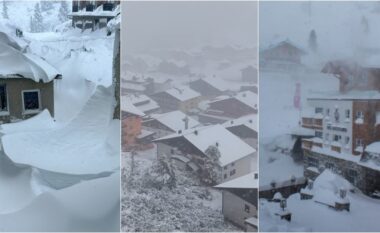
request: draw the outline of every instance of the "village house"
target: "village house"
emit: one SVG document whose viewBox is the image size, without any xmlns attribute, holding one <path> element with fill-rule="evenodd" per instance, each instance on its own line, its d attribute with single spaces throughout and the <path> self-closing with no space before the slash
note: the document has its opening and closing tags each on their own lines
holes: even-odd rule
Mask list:
<svg viewBox="0 0 380 233">
<path fill-rule="evenodd" d="M 76 0 L 72 0 L 72 12 L 68 15 L 72 20 L 72 26 L 83 29 L 81 30 L 90 29 L 93 31 L 98 28 L 102 28 L 106 27 L 108 22 L 119 14 L 120 10 L 119 6 L 121 1 L 110 0 L 104 1 L 94 1 Z"/>
<path fill-rule="evenodd" d="M 379 80 L 380 74 L 380 68 L 376 67 L 366 67 L 362 66 L 355 62 L 347 60 L 335 60 L 329 62 L 323 67 L 322 72 L 325 73 L 332 74 L 340 80 L 340 92 L 348 92 L 352 90 L 363 91 L 367 91 L 371 90 L 380 91 L 380 84 Z"/>
<path fill-rule="evenodd" d="M 144 113 L 141 111 L 130 102 L 126 101 L 123 100 L 124 97 L 122 97 L 121 105 L 122 117 L 122 141 L 123 149 L 126 151 L 130 151 L 134 150 L 139 149 L 139 144 L 137 141 L 138 137 L 142 132 L 141 124 Z"/>
<path fill-rule="evenodd" d="M 249 173 L 252 171 L 257 169 L 257 155 L 256 150 L 220 125 L 211 125 L 187 130 L 166 136 L 155 140 L 157 144 L 157 156 L 160 156 L 164 154 L 178 156 L 179 155 L 186 158 L 201 169 L 203 169 L 202 165 L 204 156 L 207 156 L 205 152 L 211 146 L 216 146 L 220 153 L 219 161 L 221 181 L 224 182 Z"/>
<path fill-rule="evenodd" d="M 167 135 L 187 130 L 195 127 L 200 126 L 200 123 L 194 119 L 188 116 L 182 112 L 178 110 L 174 111 L 160 114 L 151 114 L 149 118 L 145 119 L 142 124 L 144 129 L 155 133 L 155 138 L 163 137 Z"/>
<path fill-rule="evenodd" d="M 223 80 L 215 78 L 199 78 L 189 83 L 189 87 L 194 90 L 201 94 L 202 98 L 207 99 L 219 96 L 225 94 L 227 94 L 228 90 L 227 86 L 222 84 Z"/>
<path fill-rule="evenodd" d="M 187 86 L 177 86 L 162 92 L 157 93 L 150 96 L 152 98 L 158 103 L 162 111 L 163 112 L 167 112 L 176 110 L 180 110 L 185 113 L 189 113 L 192 110 L 198 107 L 198 103 L 199 103 L 201 99 L 201 95 L 197 92 L 191 89 Z"/>
<path fill-rule="evenodd" d="M 238 93 L 233 96 L 220 96 L 208 101 L 204 101 L 199 104 L 200 108 L 204 111 L 198 114 L 199 121 L 204 124 L 218 124 L 238 118 L 246 115 L 253 114 L 257 114 L 258 110 L 257 101 L 258 99 L 256 94 L 250 91 L 244 91 Z"/>
<path fill-rule="evenodd" d="M 127 95 L 132 94 L 141 95 L 145 94 L 147 88 L 146 87 L 147 81 L 143 78 L 135 76 L 130 77 L 132 78 L 123 77 L 121 80 L 121 94 L 123 95 Z"/>
<path fill-rule="evenodd" d="M 260 65 L 259 63 L 260 70 L 283 71 L 297 71 L 303 68 L 303 65 L 301 61 L 302 56 L 306 54 L 304 50 L 300 48 L 289 40 L 288 39 L 272 45 L 267 48 L 260 51 Z"/>
<path fill-rule="evenodd" d="M 130 102 L 141 111 L 144 112 L 145 115 L 150 115 L 148 114 L 156 113 L 160 111 L 160 107 L 159 106 L 155 101 L 146 95 L 144 94 L 130 94 L 123 97 L 124 101 L 128 101 Z"/>
<path fill-rule="evenodd" d="M 2 32 L 0 32 L 0 61 L 0 123 L 7 123 L 31 117 L 41 112 L 45 109 L 49 110 L 50 114 L 54 117 L 54 84 L 56 79 L 61 79 L 61 74 L 52 66 L 39 56 L 25 52 L 23 48 L 6 34 Z"/>
<path fill-rule="evenodd" d="M 380 184 L 376 181 L 380 175 L 380 166 L 374 165 L 373 158 L 377 157 L 372 155 L 377 153 L 373 145 L 380 140 L 380 95 L 378 91 L 364 90 L 360 87 L 351 86 L 351 91 L 340 90 L 345 93 L 329 94 L 322 96 L 314 96 L 307 99 L 309 108 L 303 110 L 301 123 L 303 127 L 314 131 L 314 137 L 302 139 L 302 144 L 305 176 L 309 178 L 314 178 L 324 169 L 329 169 L 341 175 L 365 193 L 370 194 L 380 189 Z M 346 81 L 339 76 L 342 87 Z"/>
<path fill-rule="evenodd" d="M 256 232 L 258 229 L 257 219 L 258 189 L 258 174 L 254 172 L 245 175 L 228 181 L 215 186 L 215 188 L 222 190 L 222 212 L 225 218 L 226 219 L 231 222 L 235 225 L 248 232 Z"/>
<path fill-rule="evenodd" d="M 251 115 L 244 116 L 233 120 L 227 121 L 223 124 L 224 127 L 232 133 L 237 136 L 243 140 L 248 144 L 254 148 L 257 149 L 258 140 L 257 125 L 258 127 L 257 115 L 255 114 L 249 114 Z"/>
<path fill-rule="evenodd" d="M 250 65 L 242 69 L 241 70 L 241 78 L 243 82 L 246 82 L 257 83 L 258 72 L 257 69 Z"/>
</svg>

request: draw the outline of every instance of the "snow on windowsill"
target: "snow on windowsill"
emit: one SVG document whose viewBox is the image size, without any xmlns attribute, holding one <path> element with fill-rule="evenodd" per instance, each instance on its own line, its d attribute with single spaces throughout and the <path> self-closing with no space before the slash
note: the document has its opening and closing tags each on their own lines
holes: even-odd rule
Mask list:
<svg viewBox="0 0 380 233">
<path fill-rule="evenodd" d="M 358 118 L 355 120 L 355 124 L 363 124 L 364 122 L 363 118 Z"/>
<path fill-rule="evenodd" d="M 8 116 L 11 114 L 7 111 L 0 111 L 0 116 Z"/>
<path fill-rule="evenodd" d="M 22 112 L 22 116 L 23 115 L 38 114 L 39 113 L 43 110 L 40 109 L 36 109 L 38 110 L 26 110 Z"/>
</svg>

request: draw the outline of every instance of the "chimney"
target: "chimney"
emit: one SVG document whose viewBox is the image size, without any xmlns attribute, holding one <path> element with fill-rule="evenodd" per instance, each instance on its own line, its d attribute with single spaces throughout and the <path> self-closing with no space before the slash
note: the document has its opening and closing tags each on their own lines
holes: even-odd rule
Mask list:
<svg viewBox="0 0 380 233">
<path fill-rule="evenodd" d="M 182 119 L 184 121 L 185 125 L 185 130 L 189 129 L 188 128 L 189 119 L 186 115 L 186 117 Z"/>
</svg>

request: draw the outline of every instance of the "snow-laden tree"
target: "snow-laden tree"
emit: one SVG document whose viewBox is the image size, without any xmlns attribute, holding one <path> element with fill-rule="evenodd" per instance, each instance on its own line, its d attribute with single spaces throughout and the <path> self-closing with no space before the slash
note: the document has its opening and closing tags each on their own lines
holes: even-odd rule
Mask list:
<svg viewBox="0 0 380 233">
<path fill-rule="evenodd" d="M 310 51 L 316 52 L 318 48 L 317 37 L 315 30 L 314 29 L 310 31 L 308 44 L 310 49 L 312 50 Z"/>
<path fill-rule="evenodd" d="M 221 167 L 219 161 L 221 155 L 219 150 L 217 146 L 211 145 L 205 151 L 206 156 L 202 157 L 203 162 L 203 166 L 201 170 L 200 177 L 201 181 L 208 185 L 214 185 L 218 183 L 221 179 L 222 172 L 221 171 Z"/>
<path fill-rule="evenodd" d="M 145 181 L 144 181 L 149 187 L 153 187 L 160 190 L 165 187 L 172 189 L 176 187 L 176 178 L 175 169 L 174 165 L 170 156 L 165 155 L 161 155 L 158 159 L 146 173 L 144 177 Z"/>
<path fill-rule="evenodd" d="M 3 0 L 2 7 L 2 15 L 4 19 L 9 19 L 8 10 L 8 1 L 4 0 Z"/>
<path fill-rule="evenodd" d="M 42 11 L 46 11 L 52 9 L 53 7 L 53 2 L 51 1 L 41 1 L 41 9 Z"/>
<path fill-rule="evenodd" d="M 31 32 L 43 32 L 44 30 L 43 20 L 43 16 L 42 16 L 40 7 L 39 3 L 36 3 L 35 5 L 33 19 L 32 17 L 31 24 Z M 32 25 L 33 23 L 33 27 Z"/>
<path fill-rule="evenodd" d="M 369 30 L 369 25 L 368 20 L 366 16 L 362 16 L 361 21 L 361 26 L 363 33 L 368 34 L 370 29 Z"/>
<path fill-rule="evenodd" d="M 67 1 L 62 1 L 61 0 L 60 5 L 58 16 L 60 22 L 62 22 L 62 23 L 67 21 L 68 20 L 68 16 L 69 12 L 68 5 Z"/>
</svg>

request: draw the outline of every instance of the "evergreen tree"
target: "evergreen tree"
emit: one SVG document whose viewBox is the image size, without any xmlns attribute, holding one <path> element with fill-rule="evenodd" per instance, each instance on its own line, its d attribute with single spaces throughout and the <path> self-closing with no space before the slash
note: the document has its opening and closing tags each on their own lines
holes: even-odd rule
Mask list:
<svg viewBox="0 0 380 233">
<path fill-rule="evenodd" d="M 61 1 L 61 5 L 60 5 L 58 17 L 60 22 L 62 23 L 68 20 L 68 15 L 69 11 L 67 2 L 65 1 Z"/>
<path fill-rule="evenodd" d="M 4 0 L 3 0 L 2 11 L 2 15 L 4 19 L 9 19 L 8 12 L 8 1 Z"/>
<path fill-rule="evenodd" d="M 44 31 L 43 20 L 39 3 L 36 3 L 35 7 L 34 12 L 33 20 L 31 22 L 33 23 L 33 27 L 31 27 L 31 31 L 34 32 L 42 32 Z"/>
<path fill-rule="evenodd" d="M 217 146 L 212 145 L 207 148 L 205 152 L 206 156 L 204 157 L 203 158 L 203 162 L 204 164 L 202 170 L 200 179 L 205 183 L 208 185 L 214 185 L 218 183 L 221 179 L 221 168 L 219 163 L 220 155 L 221 157 L 220 152 Z"/>
<path fill-rule="evenodd" d="M 317 40 L 317 36 L 315 31 L 314 29 L 312 30 L 311 31 L 309 35 L 309 42 L 308 40 L 309 48 L 314 52 L 316 52 L 318 48 Z"/>
<path fill-rule="evenodd" d="M 366 34 L 370 33 L 369 32 L 369 26 L 368 19 L 364 16 L 362 16 L 361 23 L 362 31 Z"/>
</svg>

